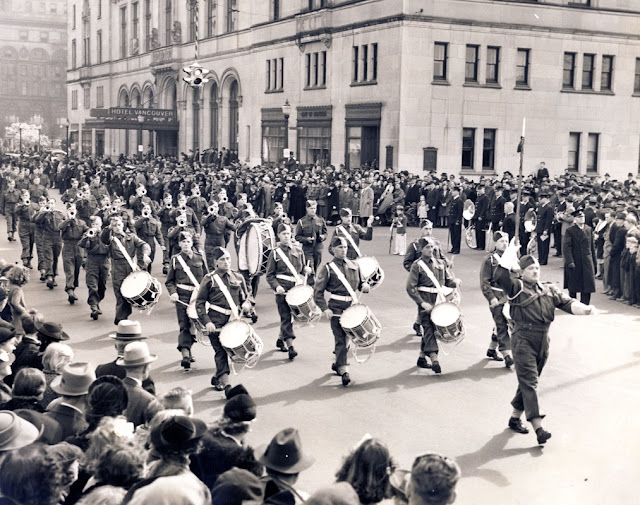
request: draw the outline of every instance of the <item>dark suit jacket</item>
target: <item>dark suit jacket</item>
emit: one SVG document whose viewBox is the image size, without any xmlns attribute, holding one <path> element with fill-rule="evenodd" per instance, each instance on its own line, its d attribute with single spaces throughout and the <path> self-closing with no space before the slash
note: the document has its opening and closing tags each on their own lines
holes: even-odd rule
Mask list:
<svg viewBox="0 0 640 505">
<path fill-rule="evenodd" d="M 550 204 L 538 207 L 538 220 L 536 228 L 536 233 L 539 237 L 545 231 L 550 234 L 552 222 L 553 222 L 554 213 L 553 209 Z"/>
<path fill-rule="evenodd" d="M 96 369 L 96 377 L 99 377 L 107 375 L 112 375 L 124 380 L 126 376 L 126 370 L 123 366 L 115 364 L 117 360 L 115 361 L 100 365 Z M 155 396 L 156 392 L 154 380 L 150 377 L 143 381 L 142 387 L 151 394 Z"/>
<path fill-rule="evenodd" d="M 145 423 L 145 413 L 152 402 L 157 402 L 156 398 L 137 384 L 137 382 L 131 378 L 125 377 L 123 381 L 128 393 L 128 404 L 126 412 L 126 416 L 129 422 L 132 422 L 136 427 Z"/>
<path fill-rule="evenodd" d="M 562 250 L 565 264 L 564 275 L 564 286 L 569 292 L 592 293 L 596 291 L 595 278 L 595 273 L 596 257 L 591 228 L 585 225 L 582 230 L 575 224 L 568 228 L 563 239 Z M 571 269 L 567 266 L 571 264 L 575 266 Z"/>
<path fill-rule="evenodd" d="M 57 404 L 44 414 L 58 423 L 59 428 L 53 436 L 47 437 L 55 444 L 63 441 L 67 438 L 78 434 L 84 431 L 88 426 L 83 414 L 76 410 L 66 405 L 61 404 Z"/>
<path fill-rule="evenodd" d="M 475 213 L 473 217 L 474 220 L 483 219 L 481 220 L 486 221 L 489 208 L 489 199 L 486 194 L 478 196 L 475 205 Z"/>
<path fill-rule="evenodd" d="M 510 241 L 515 235 L 515 225 L 516 227 L 515 220 L 516 216 L 514 212 L 505 217 L 502 227 L 502 231 L 508 234 Z"/>
<path fill-rule="evenodd" d="M 449 217 L 449 225 L 460 225 L 462 221 L 463 207 L 463 202 L 459 197 L 452 200 L 450 205 L 448 217 Z"/>
</svg>

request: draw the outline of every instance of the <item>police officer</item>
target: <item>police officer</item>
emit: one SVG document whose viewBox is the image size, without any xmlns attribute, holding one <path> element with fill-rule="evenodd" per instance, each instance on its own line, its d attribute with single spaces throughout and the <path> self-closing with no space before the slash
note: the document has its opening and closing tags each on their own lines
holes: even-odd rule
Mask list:
<svg viewBox="0 0 640 505">
<path fill-rule="evenodd" d="M 6 186 L 3 190 L 2 199 L 2 211 L 5 216 L 6 220 L 8 239 L 10 241 L 15 241 L 14 235 L 16 230 L 17 221 L 16 206 L 21 199 L 21 193 L 16 188 L 16 182 L 12 179 L 8 179 Z"/>
<path fill-rule="evenodd" d="M 233 314 L 234 309 L 247 312 L 251 310 L 250 298 L 242 275 L 231 270 L 231 257 L 228 250 L 219 247 L 212 252 L 215 271 L 205 276 L 200 286 L 196 299 L 196 311 L 199 319 L 209 333 L 209 337 L 215 353 L 216 372 L 211 379 L 211 385 L 217 390 L 227 392 L 231 387 L 229 383 L 229 375 L 230 371 L 227 354 L 220 342 L 219 336 L 222 328 L 230 319 L 232 315 L 236 318 L 241 314 Z M 206 305 L 207 301 L 209 305 L 208 311 Z"/>
<path fill-rule="evenodd" d="M 304 266 L 304 254 L 300 246 L 292 242 L 292 229 L 290 225 L 281 223 L 278 229 L 278 237 L 280 241 L 275 249 L 270 252 L 266 270 L 266 277 L 267 281 L 276 294 L 276 303 L 280 319 L 280 335 L 276 343 L 277 347 L 284 352 L 288 352 L 289 359 L 293 360 L 298 354 L 293 345 L 293 341 L 296 337 L 293 332 L 291 308 L 286 301 L 286 293 L 294 286 L 302 283 L 301 273 L 310 273 L 312 268 Z"/>
<path fill-rule="evenodd" d="M 555 316 L 556 307 L 568 313 L 579 315 L 595 314 L 596 309 L 591 305 L 585 305 L 567 296 L 554 283 L 540 283 L 540 265 L 532 255 L 525 255 L 518 261 L 517 257 L 518 247 L 512 242 L 506 249 L 500 259 L 496 277 L 498 284 L 504 290 L 510 301 L 510 312 L 514 325 L 512 340 L 514 352 L 513 356 L 518 382 L 518 388 L 512 401 L 513 411 L 507 426 L 518 433 L 526 434 L 529 430 L 523 425 L 521 419 L 522 412 L 526 412 L 526 418 L 533 426 L 539 444 L 544 444 L 552 435 L 542 427 L 537 391 L 539 376 L 545 366 L 549 353 L 549 327 Z M 520 272 L 520 279 L 513 279 L 510 271 Z"/>
<path fill-rule="evenodd" d="M 317 209 L 317 202 L 309 199 L 306 203 L 306 215 L 299 220 L 296 226 L 295 239 L 302 244 L 302 248 L 305 256 L 305 262 L 309 262 L 315 274 L 321 261 L 322 253 L 322 242 L 326 241 L 327 231 L 326 223 L 324 219 L 316 215 Z M 309 286 L 314 284 L 314 273 L 308 277 Z"/>
<path fill-rule="evenodd" d="M 331 367 L 342 379 L 343 386 L 348 386 L 351 381 L 349 374 L 347 358 L 348 345 L 346 333 L 340 324 L 340 316 L 354 301 L 351 293 L 359 290 L 367 294 L 370 289 L 369 284 L 363 281 L 358 265 L 347 258 L 348 244 L 345 237 L 335 236 L 331 243 L 331 250 L 334 257 L 332 261 L 324 265 L 318 272 L 318 276 L 314 291 L 315 303 L 325 314 L 329 318 L 335 344 L 334 348 L 335 360 Z M 328 304 L 324 296 L 325 290 L 330 293 Z M 341 277 L 347 282 L 351 289 L 347 288 Z"/>
<path fill-rule="evenodd" d="M 430 315 L 437 301 L 439 294 L 438 288 L 431 278 L 435 278 L 440 286 L 454 288 L 460 285 L 460 279 L 454 279 L 446 263 L 435 256 L 436 244 L 434 238 L 424 237 L 422 241 L 421 257 L 411 265 L 409 276 L 406 286 L 406 291 L 418 306 L 421 326 L 423 330 L 423 334 L 417 366 L 421 368 L 432 368 L 435 373 L 441 373 L 441 367 L 438 360 L 439 347 L 435 335 L 435 329 Z M 430 367 L 427 361 L 427 355 L 431 361 Z"/>
<path fill-rule="evenodd" d="M 491 342 L 486 354 L 490 358 L 496 361 L 505 361 L 505 366 L 510 369 L 513 364 L 513 359 L 511 355 L 511 344 L 508 329 L 508 324 L 505 316 L 503 312 L 504 306 L 507 299 L 503 289 L 498 285 L 496 277 L 496 272 L 499 267 L 499 260 L 502 255 L 508 246 L 509 240 L 508 234 L 497 230 L 493 235 L 493 239 L 495 243 L 495 250 L 484 258 L 480 268 L 480 287 L 483 295 L 489 303 L 491 313 L 495 326 L 495 330 L 491 336 Z M 497 354 L 496 347 L 501 352 L 504 358 Z"/>
<path fill-rule="evenodd" d="M 178 240 L 180 252 L 171 258 L 165 284 L 170 295 L 170 300 L 175 304 L 179 328 L 178 349 L 182 356 L 181 365 L 185 371 L 190 370 L 191 362 L 195 361 L 192 356 L 191 350 L 194 340 L 194 335 L 191 329 L 193 325 L 187 314 L 187 309 L 205 274 L 204 258 L 198 253 L 194 251 L 191 232 L 181 231 Z"/>
<path fill-rule="evenodd" d="M 362 255 L 358 247 L 360 240 L 372 241 L 373 235 L 373 223 L 374 217 L 370 215 L 367 221 L 367 227 L 365 228 L 357 224 L 352 223 L 352 211 L 348 208 L 342 208 L 338 211 L 341 218 L 341 223 L 335 228 L 333 236 L 341 236 L 347 239 L 348 246 L 347 259 L 354 260 Z M 329 253 L 331 253 L 331 249 L 329 246 Z"/>
<path fill-rule="evenodd" d="M 70 204 L 67 211 L 67 219 L 61 223 L 60 228 L 63 245 L 62 251 L 63 267 L 65 274 L 65 290 L 68 296 L 68 302 L 73 305 L 78 298 L 75 294 L 74 289 L 78 287 L 78 278 L 83 259 L 80 248 L 78 244 L 81 237 L 88 228 L 86 224 L 77 217 L 77 210 L 74 204 Z"/>
<path fill-rule="evenodd" d="M 131 304 L 121 295 L 121 287 L 124 280 L 133 270 L 130 261 L 135 262 L 137 257 L 137 266 L 143 270 L 150 262 L 150 246 L 134 234 L 129 232 L 125 232 L 123 220 L 117 216 L 110 219 L 110 225 L 103 230 L 100 236 L 101 241 L 109 246 L 109 253 L 112 260 L 112 283 L 116 301 L 116 306 L 114 323 L 116 326 L 120 320 L 128 319 L 132 311 Z"/>
<path fill-rule="evenodd" d="M 90 307 L 92 319 L 97 320 L 102 313 L 99 304 L 104 298 L 106 291 L 106 286 L 110 271 L 109 246 L 101 241 L 99 236 L 102 226 L 102 221 L 98 215 L 91 218 L 91 226 L 83 235 L 78 242 L 78 246 L 87 250 L 85 270 L 86 268 L 86 283 L 88 290 L 88 298 L 87 302 Z"/>
</svg>

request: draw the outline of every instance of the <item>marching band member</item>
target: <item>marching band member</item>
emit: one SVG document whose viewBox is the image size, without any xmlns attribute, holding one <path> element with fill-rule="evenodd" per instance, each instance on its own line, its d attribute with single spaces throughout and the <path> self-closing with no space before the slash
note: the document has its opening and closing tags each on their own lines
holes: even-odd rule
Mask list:
<svg viewBox="0 0 640 505">
<path fill-rule="evenodd" d="M 75 203 L 78 197 L 79 189 L 79 182 L 76 178 L 72 178 L 70 182 L 71 186 L 61 195 L 61 201 L 66 204 Z"/>
<path fill-rule="evenodd" d="M 168 230 L 167 239 L 168 237 L 167 248 L 172 257 L 180 252 L 180 247 L 178 241 L 180 232 L 185 231 L 191 233 L 194 247 L 204 258 L 204 252 L 201 245 L 199 234 L 194 227 L 189 224 L 188 214 L 184 213 L 176 213 L 175 218 L 176 224 Z"/>
<path fill-rule="evenodd" d="M 353 303 L 356 289 L 368 294 L 370 288 L 369 284 L 363 281 L 358 265 L 347 258 L 348 244 L 347 239 L 336 235 L 331 242 L 331 253 L 334 257 L 332 261 L 325 264 L 318 272 L 318 276 L 314 291 L 315 304 L 321 309 L 330 320 L 331 329 L 334 336 L 335 345 L 334 349 L 335 361 L 331 367 L 342 379 L 343 386 L 348 386 L 351 381 L 349 374 L 347 358 L 348 345 L 346 333 L 340 324 L 340 315 Z M 328 305 L 324 296 L 325 290 L 330 293 Z"/>
<path fill-rule="evenodd" d="M 24 266 L 30 269 L 32 268 L 31 261 L 33 257 L 33 251 L 35 240 L 35 225 L 34 220 L 38 207 L 36 202 L 31 202 L 28 190 L 23 190 L 21 196 L 20 202 L 16 205 L 15 212 L 18 219 L 18 234 L 21 242 L 22 250 L 21 257 Z"/>
<path fill-rule="evenodd" d="M 186 216 L 187 225 L 195 230 L 195 234 L 199 236 L 201 232 L 201 225 L 192 208 L 187 205 L 187 197 L 183 193 L 179 193 L 177 200 L 178 204 L 177 208 L 172 210 L 171 215 L 176 219 L 181 214 Z"/>
<path fill-rule="evenodd" d="M 74 289 L 78 287 L 78 283 L 80 270 L 83 260 L 81 250 L 78 245 L 79 240 L 88 228 L 86 224 L 77 217 L 77 210 L 74 204 L 69 204 L 67 215 L 67 219 L 61 223 L 60 228 L 63 245 L 62 251 L 63 267 L 65 274 L 65 290 L 68 296 L 68 302 L 73 305 L 78 298 L 75 294 Z"/>
<path fill-rule="evenodd" d="M 86 271 L 86 283 L 88 290 L 88 298 L 87 302 L 90 307 L 92 319 L 97 320 L 102 313 L 99 304 L 104 298 L 106 291 L 106 286 L 110 271 L 109 250 L 109 246 L 105 244 L 101 241 L 99 236 L 102 226 L 102 221 L 98 215 L 91 217 L 91 226 L 83 235 L 78 242 L 78 246 L 87 250 L 85 267 Z"/>
<path fill-rule="evenodd" d="M 544 444 L 552 435 L 542 427 L 537 394 L 538 380 L 549 355 L 549 327 L 555 316 L 556 307 L 570 314 L 585 315 L 595 314 L 595 307 L 583 304 L 567 296 L 554 283 L 540 283 L 540 267 L 538 262 L 532 255 L 526 255 L 517 260 L 518 247 L 512 242 L 501 256 L 496 277 L 499 285 L 504 290 L 510 301 L 510 311 L 515 327 L 512 337 L 513 343 L 515 368 L 518 381 L 518 388 L 511 404 L 514 410 L 508 424 L 509 428 L 524 435 L 529 432 L 520 419 L 523 412 L 526 412 L 526 418 L 533 426 L 539 444 Z M 511 278 L 510 271 L 520 272 L 520 279 Z"/>
<path fill-rule="evenodd" d="M 276 304 L 280 318 L 280 335 L 276 344 L 281 351 L 288 352 L 289 359 L 293 360 L 298 354 L 292 345 L 295 338 L 293 331 L 291 310 L 285 299 L 286 293 L 293 287 L 301 282 L 300 273 L 310 273 L 312 268 L 304 266 L 304 254 L 300 246 L 292 243 L 292 229 L 290 225 L 281 223 L 278 229 L 278 237 L 280 241 L 275 249 L 271 251 L 267 264 L 266 277 L 267 281 L 276 294 Z"/>
<path fill-rule="evenodd" d="M 97 209 L 97 201 L 92 194 L 88 185 L 84 184 L 81 188 L 77 195 L 76 203 L 77 214 L 78 218 L 84 222 L 89 227 L 91 223 L 91 216 L 93 216 Z"/>
<path fill-rule="evenodd" d="M 418 305 L 423 333 L 419 357 L 416 365 L 421 368 L 430 368 L 426 359 L 427 355 L 431 361 L 431 367 L 435 373 L 441 373 L 441 367 L 438 360 L 438 344 L 434 334 L 435 329 L 430 316 L 439 295 L 439 285 L 454 288 L 460 285 L 460 279 L 454 279 L 445 263 L 433 254 L 436 247 L 434 238 L 422 238 L 421 257 L 411 265 L 409 276 L 406 286 L 407 293 Z"/>
<path fill-rule="evenodd" d="M 45 277 L 48 289 L 53 289 L 58 284 L 54 281 L 57 274 L 58 261 L 62 248 L 62 241 L 60 233 L 60 225 L 65 217 L 61 212 L 54 209 L 55 204 L 55 200 L 49 199 L 45 206 L 38 212 L 34 218 L 36 225 L 41 231 L 41 235 L 43 258 L 43 267 L 45 271 Z"/>
<path fill-rule="evenodd" d="M 205 266 L 203 257 L 193 250 L 192 234 L 186 231 L 180 231 L 178 241 L 180 248 L 180 253 L 174 255 L 171 259 L 165 284 L 170 295 L 170 299 L 175 305 L 179 327 L 178 348 L 182 355 L 181 365 L 185 370 L 189 370 L 194 360 L 190 351 L 194 341 L 194 335 L 191 331 L 192 325 L 187 313 L 187 308 L 195 291 L 197 291 L 205 273 Z"/>
<path fill-rule="evenodd" d="M 132 311 L 131 304 L 121 295 L 121 287 L 124 280 L 134 270 L 135 264 L 133 258 L 137 257 L 137 266 L 141 269 L 145 269 L 150 262 L 150 246 L 134 234 L 129 232 L 125 232 L 123 220 L 119 217 L 112 217 L 108 227 L 103 230 L 100 236 L 101 241 L 109 246 L 109 253 L 112 260 L 112 283 L 116 301 L 116 307 L 114 323 L 116 326 L 121 320 L 128 319 Z"/>
<path fill-rule="evenodd" d="M 170 251 L 168 235 L 169 230 L 175 222 L 175 220 L 172 215 L 173 207 L 171 193 L 165 193 L 162 205 L 158 212 L 158 219 L 161 225 L 161 230 L 165 247 L 163 251 L 163 274 L 167 275 L 168 271 L 169 261 L 171 256 Z"/>
<path fill-rule="evenodd" d="M 251 310 L 250 298 L 243 277 L 238 273 L 231 270 L 231 257 L 228 250 L 220 247 L 212 251 L 214 262 L 214 271 L 204 277 L 197 294 L 196 303 L 196 310 L 199 319 L 209 333 L 209 337 L 215 353 L 216 372 L 211 379 L 211 385 L 219 391 L 230 389 L 229 378 L 230 371 L 227 354 L 220 342 L 219 337 L 222 328 L 230 319 L 232 315 L 239 316 L 237 310 L 247 311 Z M 207 301 L 210 305 L 208 311 L 206 307 Z"/>
<path fill-rule="evenodd" d="M 202 223 L 203 218 L 207 209 L 207 203 L 206 199 L 201 196 L 201 192 L 200 187 L 195 182 L 191 188 L 191 196 L 188 197 L 187 202 L 187 206 L 191 208 L 199 222 Z"/>
<path fill-rule="evenodd" d="M 338 236 L 344 237 L 347 241 L 348 246 L 347 259 L 354 260 L 362 255 L 359 249 L 359 240 L 371 241 L 373 237 L 373 225 L 374 216 L 369 216 L 366 229 L 359 225 L 352 222 L 352 211 L 348 208 L 340 208 L 339 213 L 341 220 L 341 224 L 337 225 L 330 243 L 330 245 L 333 241 L 333 237 Z M 332 254 L 331 246 L 327 250 Z"/>
<path fill-rule="evenodd" d="M 314 275 L 320 265 L 322 254 L 322 242 L 326 241 L 327 231 L 326 223 L 324 219 L 316 215 L 317 209 L 317 202 L 314 200 L 307 200 L 306 205 L 306 215 L 298 220 L 295 233 L 295 240 L 301 243 L 305 257 L 305 262 L 310 262 L 314 273 L 311 274 L 308 279 L 308 284 L 313 286 L 314 282 Z"/>
<path fill-rule="evenodd" d="M 16 188 L 15 180 L 8 178 L 6 187 L 2 192 L 2 213 L 5 215 L 7 228 L 8 238 L 9 241 L 15 241 L 14 235 L 16 230 L 16 206 L 21 198 L 21 193 Z"/>
<path fill-rule="evenodd" d="M 147 196 L 147 190 L 144 185 L 141 185 L 136 188 L 136 194 L 131 196 L 129 199 L 129 205 L 133 211 L 134 219 L 140 217 L 145 206 L 151 207 L 153 201 Z"/>
<path fill-rule="evenodd" d="M 151 261 L 148 266 L 148 271 L 151 272 L 151 266 L 155 257 L 156 247 L 156 242 L 157 242 L 164 254 L 166 248 L 162 232 L 161 225 L 157 219 L 152 215 L 151 204 L 143 204 L 138 219 L 134 221 L 134 227 L 137 235 L 150 246 L 151 251 L 150 255 Z"/>
<path fill-rule="evenodd" d="M 271 216 L 267 216 L 272 220 L 272 226 L 275 236 L 279 235 L 278 234 L 279 225 L 282 223 L 286 224 L 291 225 L 291 221 L 289 217 L 285 213 L 281 202 L 275 202 L 273 205 L 273 212 Z"/>
<path fill-rule="evenodd" d="M 499 266 L 499 259 L 507 248 L 509 241 L 508 234 L 497 230 L 493 235 L 495 246 L 495 251 L 487 255 L 482 262 L 480 269 L 480 286 L 482 293 L 489 303 L 491 314 L 495 324 L 495 331 L 491 336 L 491 342 L 486 354 L 490 358 L 496 361 L 503 361 L 503 358 L 497 353 L 496 349 L 499 345 L 499 350 L 504 357 L 505 365 L 509 369 L 513 364 L 513 359 L 511 355 L 511 345 L 506 317 L 503 312 L 504 306 L 507 299 L 503 289 L 497 284 L 496 273 Z"/>
<path fill-rule="evenodd" d="M 212 266 L 214 262 L 212 255 L 213 250 L 217 247 L 224 247 L 226 243 L 225 235 L 236 230 L 236 227 L 230 219 L 225 216 L 219 214 L 219 204 L 214 201 L 208 206 L 208 212 L 205 216 L 201 224 L 206 233 L 204 246 L 207 264 Z"/>
</svg>

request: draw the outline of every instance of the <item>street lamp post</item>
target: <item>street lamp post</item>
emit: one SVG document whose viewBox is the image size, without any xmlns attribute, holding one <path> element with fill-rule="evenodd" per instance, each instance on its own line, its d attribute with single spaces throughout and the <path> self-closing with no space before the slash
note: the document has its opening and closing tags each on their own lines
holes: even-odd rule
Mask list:
<svg viewBox="0 0 640 505">
<path fill-rule="evenodd" d="M 40 153 L 41 149 L 41 131 L 42 125 L 38 125 L 37 127 L 38 133 L 38 147 L 37 152 Z"/>
<path fill-rule="evenodd" d="M 282 107 L 282 111 L 284 116 L 284 129 L 285 127 L 284 136 L 284 149 L 289 149 L 289 120 L 292 108 L 287 99 Z"/>
<path fill-rule="evenodd" d="M 23 127 L 19 126 L 19 143 L 20 155 L 22 155 L 22 128 Z"/>
<path fill-rule="evenodd" d="M 60 128 L 66 128 L 66 145 L 65 162 L 68 166 L 69 162 L 69 133 L 70 123 L 68 118 L 63 118 L 65 119 L 60 119 L 60 125 L 59 123 Z"/>
<path fill-rule="evenodd" d="M 138 142 L 138 156 L 141 161 L 142 157 L 142 152 L 140 148 L 142 144 L 142 126 L 145 120 L 144 116 L 140 115 L 137 118 L 139 127 Z"/>
</svg>

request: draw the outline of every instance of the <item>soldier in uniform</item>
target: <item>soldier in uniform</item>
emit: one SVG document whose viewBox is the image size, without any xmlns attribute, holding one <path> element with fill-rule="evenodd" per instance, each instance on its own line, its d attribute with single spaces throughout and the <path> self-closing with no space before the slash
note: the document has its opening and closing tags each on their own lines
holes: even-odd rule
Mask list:
<svg viewBox="0 0 640 505">
<path fill-rule="evenodd" d="M 41 238 L 43 258 L 43 264 L 44 274 L 48 288 L 53 289 L 57 284 L 55 280 L 58 268 L 58 261 L 62 248 L 62 241 L 60 233 L 60 226 L 64 218 L 63 213 L 54 209 L 55 201 L 51 198 L 41 211 L 37 213 L 34 219 L 37 227 L 41 232 Z"/>
<path fill-rule="evenodd" d="M 170 228 L 174 225 L 175 221 L 174 217 L 172 216 L 173 206 L 171 193 L 165 193 L 161 207 L 158 212 L 158 219 L 161 225 L 161 230 L 165 247 L 163 251 L 163 274 L 167 275 L 169 264 L 170 256 L 168 233 Z"/>
<path fill-rule="evenodd" d="M 315 304 L 321 309 L 330 320 L 331 329 L 334 336 L 335 344 L 334 348 L 335 360 L 331 367 L 341 378 L 343 386 L 348 386 L 351 381 L 349 374 L 347 358 L 348 345 L 346 333 L 340 324 L 340 316 L 354 301 L 351 293 L 357 290 L 368 293 L 370 289 L 369 284 L 363 281 L 358 265 L 347 258 L 348 244 L 345 237 L 335 236 L 331 243 L 331 249 L 334 259 L 322 267 L 318 272 L 318 276 L 314 291 Z M 325 301 L 324 291 L 330 292 L 329 302 Z M 348 283 L 350 289 L 345 285 L 342 278 Z"/>
<path fill-rule="evenodd" d="M 191 196 L 188 197 L 187 202 L 187 206 L 192 209 L 198 221 L 202 224 L 203 217 L 207 208 L 207 203 L 206 199 L 201 196 L 201 192 L 200 188 L 196 182 L 191 188 Z"/>
<path fill-rule="evenodd" d="M 529 430 L 523 425 L 521 419 L 522 412 L 526 412 L 526 418 L 533 426 L 539 444 L 544 444 L 552 435 L 542 427 L 542 416 L 539 408 L 537 391 L 539 376 L 543 369 L 549 354 L 549 327 L 555 316 L 555 309 L 558 308 L 568 313 L 579 315 L 587 315 L 595 313 L 595 307 L 583 304 L 567 296 L 553 283 L 540 283 L 540 267 L 538 262 L 532 255 L 525 255 L 517 261 L 518 246 L 511 243 L 501 257 L 496 274 L 497 283 L 504 290 L 510 301 L 510 311 L 514 326 L 512 337 L 515 368 L 518 380 L 518 388 L 511 403 L 513 410 L 507 426 L 518 433 L 526 434 Z M 511 271 L 520 272 L 521 279 L 514 279 L 511 275 Z"/>
<path fill-rule="evenodd" d="M 181 365 L 185 370 L 190 370 L 193 359 L 191 351 L 195 336 L 192 332 L 192 324 L 187 313 L 187 308 L 194 294 L 198 289 L 205 274 L 204 258 L 198 253 L 193 250 L 193 242 L 191 233 L 183 231 L 179 233 L 178 241 L 180 248 L 180 252 L 171 258 L 165 284 L 170 295 L 170 300 L 175 304 L 179 328 L 178 349 L 182 356 Z"/>
<path fill-rule="evenodd" d="M 460 197 L 460 189 L 458 186 L 454 186 L 451 193 L 452 199 L 448 211 L 448 224 L 452 247 L 450 254 L 459 254 L 460 252 L 463 212 L 463 203 Z"/>
<path fill-rule="evenodd" d="M 21 258 L 24 266 L 30 269 L 32 268 L 31 262 L 33 255 L 33 251 L 35 240 L 35 227 L 34 218 L 38 210 L 38 206 L 36 202 L 31 202 L 29 194 L 27 190 L 23 190 L 20 201 L 16 206 L 15 211 L 19 220 L 18 225 L 18 232 L 22 247 Z"/>
<path fill-rule="evenodd" d="M 303 251 L 305 256 L 305 262 L 309 262 L 312 267 L 314 273 L 309 276 L 308 281 L 309 285 L 314 285 L 314 275 L 317 270 L 321 260 L 322 254 L 322 242 L 326 241 L 327 229 L 324 219 L 316 215 L 317 207 L 317 202 L 309 199 L 306 203 L 306 215 L 299 220 L 296 226 L 295 239 L 302 244 Z"/>
<path fill-rule="evenodd" d="M 406 286 L 406 291 L 418 306 L 423 333 L 419 357 L 416 365 L 421 368 L 432 368 L 435 373 L 441 373 L 441 367 L 438 360 L 439 347 L 435 335 L 435 329 L 431 320 L 430 315 L 436 303 L 438 295 L 438 290 L 431 277 L 435 277 L 439 285 L 454 288 L 460 285 L 460 279 L 454 279 L 445 263 L 434 255 L 436 244 L 434 238 L 422 238 L 422 244 L 421 257 L 411 265 L 409 276 Z M 430 365 L 426 358 L 431 360 Z"/>
<path fill-rule="evenodd" d="M 121 320 L 128 319 L 132 311 L 131 304 L 121 295 L 121 287 L 124 280 L 133 270 L 130 261 L 135 262 L 137 258 L 137 266 L 143 270 L 150 262 L 150 246 L 134 234 L 129 232 L 125 232 L 123 220 L 119 217 L 115 217 L 110 220 L 110 225 L 103 230 L 100 236 L 101 241 L 109 246 L 109 253 L 112 260 L 112 270 L 111 275 L 113 288 L 116 300 L 116 307 L 114 323 L 116 326 Z"/>
<path fill-rule="evenodd" d="M 186 216 L 187 226 L 194 229 L 196 234 L 199 236 L 201 232 L 201 226 L 199 221 L 191 207 L 187 206 L 187 198 L 183 193 L 179 193 L 177 200 L 179 206 L 170 213 L 175 220 L 181 214 Z"/>
<path fill-rule="evenodd" d="M 148 244 L 151 250 L 150 256 L 151 262 L 148 266 L 148 271 L 151 272 L 151 266 L 155 258 L 156 246 L 156 241 L 163 252 L 166 248 L 160 222 L 153 216 L 150 204 L 143 204 L 140 215 L 134 223 L 135 231 L 139 238 L 140 238 Z"/>
<path fill-rule="evenodd" d="M 101 241 L 99 236 L 102 226 L 102 221 L 98 215 L 91 218 L 91 226 L 83 235 L 78 242 L 78 246 L 86 249 L 86 283 L 88 290 L 88 298 L 87 302 L 90 307 L 92 319 L 97 320 L 102 313 L 99 304 L 104 298 L 106 291 L 106 286 L 110 271 L 109 250 L 109 246 Z"/>
<path fill-rule="evenodd" d="M 233 314 L 233 305 L 237 311 L 241 309 L 246 312 L 251 310 L 250 297 L 242 275 L 231 270 L 231 257 L 228 250 L 221 248 L 216 248 L 212 253 L 214 261 L 214 271 L 204 277 L 197 294 L 196 301 L 196 310 L 199 319 L 209 333 L 209 337 L 215 353 L 216 372 L 211 379 L 212 386 L 217 390 L 227 392 L 231 387 L 229 383 L 229 375 L 230 371 L 227 354 L 220 342 L 219 338 L 222 327 L 230 320 L 231 316 L 236 317 L 240 314 Z M 206 305 L 207 301 L 210 305 L 207 311 Z"/>
<path fill-rule="evenodd" d="M 483 295 L 489 303 L 490 310 L 495 326 L 495 331 L 492 332 L 490 344 L 486 354 L 490 358 L 496 361 L 505 361 L 505 366 L 510 369 L 513 364 L 513 359 L 511 355 L 511 346 L 507 321 L 503 311 L 505 302 L 508 301 L 503 289 L 497 283 L 496 276 L 496 272 L 499 266 L 499 260 L 502 255 L 508 246 L 509 240 L 508 234 L 497 230 L 493 235 L 493 239 L 495 243 L 495 250 L 484 258 L 480 268 L 480 287 Z M 504 358 L 497 354 L 496 348 L 498 348 Z"/>
<path fill-rule="evenodd" d="M 267 281 L 276 294 L 276 303 L 280 319 L 280 335 L 276 344 L 281 351 L 288 352 L 289 359 L 293 360 L 298 354 L 293 345 L 293 341 L 296 337 L 293 332 L 291 309 L 285 299 L 286 293 L 294 286 L 302 283 L 301 273 L 310 273 L 312 268 L 304 266 L 304 254 L 298 244 L 292 243 L 292 229 L 290 225 L 281 223 L 278 229 L 278 237 L 280 241 L 275 249 L 270 252 L 266 270 L 266 277 Z"/>
<path fill-rule="evenodd" d="M 3 190 L 2 195 L 2 212 L 5 216 L 6 220 L 8 239 L 10 241 L 16 241 L 14 236 L 16 229 L 17 221 L 16 206 L 21 198 L 21 193 L 16 188 L 16 182 L 12 179 L 8 179 L 6 186 Z"/>
<path fill-rule="evenodd" d="M 78 244 L 80 239 L 88 227 L 83 221 L 77 218 L 77 210 L 74 204 L 70 204 L 67 213 L 67 219 L 61 223 L 60 228 L 63 245 L 62 251 L 63 267 L 65 274 L 65 290 L 68 296 L 68 300 L 71 305 L 78 299 L 74 291 L 78 286 L 79 274 L 83 259 L 80 248 Z"/>
<path fill-rule="evenodd" d="M 337 225 L 333 236 L 341 236 L 347 239 L 348 246 L 347 259 L 354 260 L 361 256 L 358 246 L 360 240 L 372 241 L 373 235 L 373 225 L 374 216 L 369 216 L 366 229 L 359 225 L 352 222 L 352 211 L 348 208 L 341 208 L 339 212 L 341 219 L 341 224 Z M 331 253 L 331 247 L 327 250 Z"/>
<path fill-rule="evenodd" d="M 489 208 L 489 198 L 485 193 L 485 186 L 479 185 L 477 191 L 477 199 L 475 205 L 475 212 L 472 221 L 475 225 L 476 244 L 477 244 L 476 249 L 484 251 L 485 247 L 486 232 L 488 224 Z"/>
<path fill-rule="evenodd" d="M 554 216 L 554 211 L 549 202 L 550 193 L 546 192 L 542 192 L 540 195 L 540 199 L 539 206 L 537 210 L 538 218 L 535 232 L 536 234 L 538 249 L 538 256 L 540 265 L 546 265 L 548 262 L 549 249 L 552 224 Z"/>
<path fill-rule="evenodd" d="M 225 216 L 219 214 L 219 204 L 213 201 L 208 209 L 208 213 L 203 217 L 202 226 L 206 233 L 204 249 L 205 249 L 206 260 L 208 265 L 213 265 L 214 261 L 212 255 L 213 250 L 217 247 L 224 247 L 226 243 L 225 236 L 227 232 L 231 232 L 236 230 L 236 226 Z"/>
</svg>

